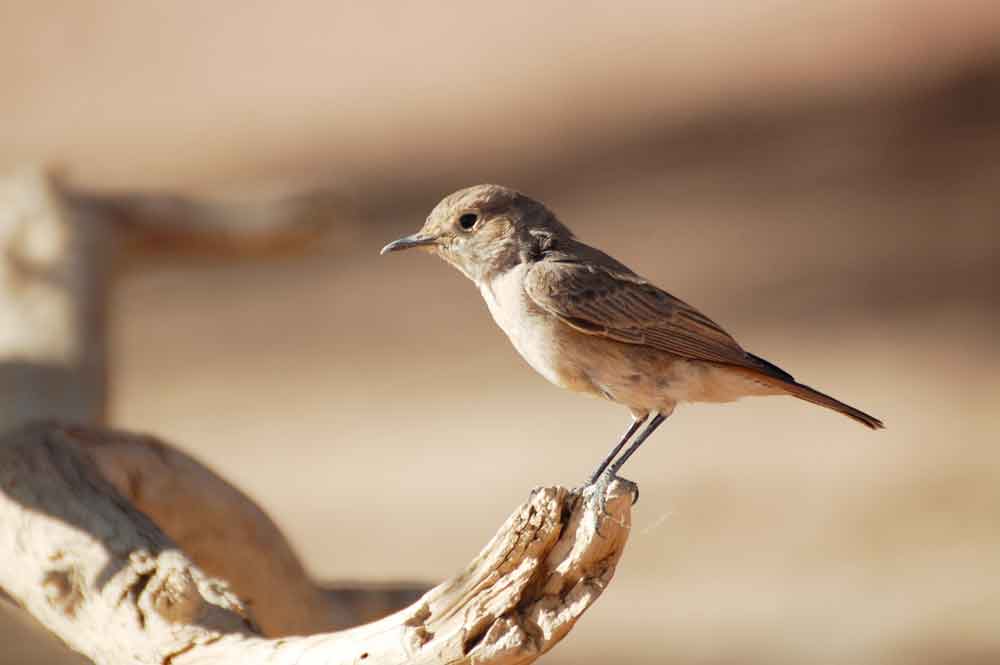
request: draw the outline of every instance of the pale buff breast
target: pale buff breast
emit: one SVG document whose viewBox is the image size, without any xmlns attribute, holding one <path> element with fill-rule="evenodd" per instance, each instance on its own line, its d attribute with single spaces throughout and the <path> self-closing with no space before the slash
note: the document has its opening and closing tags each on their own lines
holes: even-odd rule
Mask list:
<svg viewBox="0 0 1000 665">
<path fill-rule="evenodd" d="M 553 384 L 572 390 L 592 392 L 593 388 L 575 367 L 560 330 L 562 324 L 553 316 L 540 310 L 525 293 L 522 284 L 528 265 L 521 264 L 480 285 L 480 291 L 495 322 L 506 334 L 515 348 L 532 368 Z"/>
</svg>

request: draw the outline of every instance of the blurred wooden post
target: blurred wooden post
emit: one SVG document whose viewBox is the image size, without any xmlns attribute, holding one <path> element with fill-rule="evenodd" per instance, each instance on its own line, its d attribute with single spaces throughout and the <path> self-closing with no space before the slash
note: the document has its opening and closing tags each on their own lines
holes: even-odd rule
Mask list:
<svg viewBox="0 0 1000 665">
<path fill-rule="evenodd" d="M 116 248 L 115 235 L 108 220 L 69 203 L 58 184 L 42 170 L 28 169 L 0 179 L 0 277 L 0 417 L 0 431 L 7 431 L 23 423 L 40 418 L 54 418 L 83 423 L 101 423 L 106 415 L 108 394 L 106 331 L 107 292 Z"/>
<path fill-rule="evenodd" d="M 0 178 L 0 396 L 0 433 L 32 420 L 49 418 L 67 422 L 102 424 L 106 417 L 109 393 L 107 336 L 109 291 L 114 274 L 123 264 L 131 265 L 152 255 L 270 256 L 276 252 L 300 251 L 329 229 L 345 205 L 339 197 L 324 188 L 260 200 L 216 201 L 165 194 L 134 193 L 102 194 L 72 190 L 40 168 L 28 168 Z"/>
</svg>

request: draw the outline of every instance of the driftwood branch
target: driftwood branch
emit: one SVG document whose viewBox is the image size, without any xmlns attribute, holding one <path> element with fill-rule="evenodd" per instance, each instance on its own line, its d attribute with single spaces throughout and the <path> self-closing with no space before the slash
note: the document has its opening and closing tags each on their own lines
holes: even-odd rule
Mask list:
<svg viewBox="0 0 1000 665">
<path fill-rule="evenodd" d="M 103 477 L 136 508 L 146 515 L 188 556 L 207 574 L 226 580 L 237 595 L 253 610 L 256 623 L 270 636 L 301 634 L 346 627 L 357 622 L 357 612 L 313 583 L 277 525 L 246 495 L 188 455 L 152 437 L 91 428 L 55 428 L 60 439 L 80 447 L 95 462 Z"/>
<path fill-rule="evenodd" d="M 99 663 L 240 663 L 286 663 L 335 665 L 341 663 L 529 663 L 556 644 L 609 584 L 629 533 L 631 493 L 625 483 L 612 484 L 605 514 L 591 498 L 557 487 L 537 489 L 519 506 L 477 557 L 458 575 L 427 592 L 413 605 L 373 623 L 340 632 L 267 639 L 264 635 L 333 621 L 277 529 L 250 500 L 196 462 L 149 438 L 42 423 L 11 432 L 0 444 L 0 587 L 72 648 Z M 209 523 L 232 522 L 232 529 L 211 535 L 198 529 L 202 514 L 215 511 Z M 165 504 L 172 498 L 180 503 L 175 509 Z"/>
<path fill-rule="evenodd" d="M 431 585 L 411 583 L 401 584 L 319 586 L 312 581 L 277 525 L 246 495 L 182 451 L 149 436 L 94 428 L 60 427 L 60 435 L 83 448 L 96 463 L 104 478 L 139 510 L 148 516 L 206 573 L 226 580 L 241 599 L 254 609 L 254 618 L 265 634 L 272 636 L 313 633 L 343 628 L 382 617 L 416 600 Z M 238 558 L 232 557 L 233 550 L 241 553 Z"/>
</svg>

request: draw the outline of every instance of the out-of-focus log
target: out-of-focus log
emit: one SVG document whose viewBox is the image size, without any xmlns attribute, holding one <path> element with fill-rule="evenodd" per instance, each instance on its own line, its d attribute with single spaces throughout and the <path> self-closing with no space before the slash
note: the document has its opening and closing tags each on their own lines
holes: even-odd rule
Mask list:
<svg viewBox="0 0 1000 665">
<path fill-rule="evenodd" d="M 266 193 L 207 197 L 197 197 L 150 192 L 99 193 L 76 191 L 69 195 L 74 207 L 113 221 L 124 242 L 123 250 L 133 259 L 151 255 L 197 255 L 217 257 L 258 257 L 304 250 L 324 235 L 336 221 L 343 222 L 349 210 L 345 198 L 328 189 L 318 188 L 292 192 Z"/>
</svg>

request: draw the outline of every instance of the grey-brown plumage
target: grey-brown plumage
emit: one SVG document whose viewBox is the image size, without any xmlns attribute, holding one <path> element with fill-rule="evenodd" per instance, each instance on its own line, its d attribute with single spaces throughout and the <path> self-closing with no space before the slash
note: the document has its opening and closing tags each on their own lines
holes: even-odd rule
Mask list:
<svg viewBox="0 0 1000 665">
<path fill-rule="evenodd" d="M 459 191 L 445 198 L 434 208 L 420 232 L 386 245 L 382 253 L 418 246 L 437 253 L 476 283 L 497 323 L 532 367 L 556 385 L 619 402 L 630 409 L 634 422 L 594 475 L 595 480 L 652 412 L 654 419 L 610 469 L 612 475 L 680 402 L 725 402 L 751 395 L 787 394 L 835 410 L 875 430 L 883 426 L 880 420 L 798 382 L 789 373 L 743 349 L 723 328 L 693 307 L 653 285 L 610 256 L 583 243 L 542 204 L 507 187 L 481 185 Z"/>
</svg>

